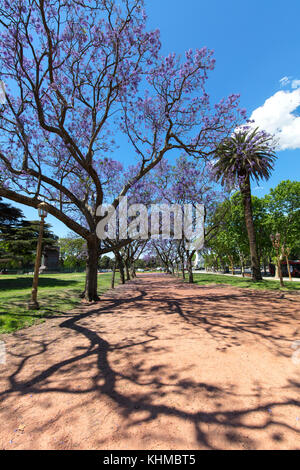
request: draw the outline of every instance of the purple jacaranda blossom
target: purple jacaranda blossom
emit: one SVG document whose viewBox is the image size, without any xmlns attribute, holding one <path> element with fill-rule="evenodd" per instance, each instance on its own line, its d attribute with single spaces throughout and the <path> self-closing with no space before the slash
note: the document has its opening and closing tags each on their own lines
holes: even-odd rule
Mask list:
<svg viewBox="0 0 300 470">
<path fill-rule="evenodd" d="M 10 2 L 0 0 L 0 14 L 3 21 L 0 37 L 0 46 L 3 53 L 0 58 L 1 77 L 7 84 L 7 100 L 0 110 L 1 139 L 0 154 L 1 169 L 0 182 L 0 195 L 36 207 L 39 201 L 46 200 L 48 211 L 87 241 L 91 271 L 95 277 L 95 260 L 99 251 L 96 229 L 99 218 L 96 213 L 98 205 L 110 200 L 117 205 L 117 196 L 125 196 L 135 184 L 135 199 L 138 192 L 148 194 L 139 182 L 173 151 L 184 152 L 190 157 L 208 158 L 219 141 L 228 135 L 245 117 L 239 110 L 238 94 L 233 94 L 216 105 L 211 104 L 206 88 L 207 79 L 216 64 L 211 50 L 204 48 L 187 52 L 183 59 L 173 53 L 162 58 L 159 30 L 147 30 L 144 2 L 140 0 L 93 0 L 86 2 L 58 1 L 32 2 L 28 0 Z M 127 170 L 117 163 L 117 150 L 114 142 L 121 131 L 125 133 L 131 145 L 134 173 L 125 180 Z M 177 186 L 183 196 L 186 181 Z M 94 292 L 86 298 L 98 298 Z"/>
</svg>

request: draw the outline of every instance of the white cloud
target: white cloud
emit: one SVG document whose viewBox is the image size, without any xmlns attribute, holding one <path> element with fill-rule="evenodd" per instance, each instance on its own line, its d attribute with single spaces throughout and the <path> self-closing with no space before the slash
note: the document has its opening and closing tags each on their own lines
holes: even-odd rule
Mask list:
<svg viewBox="0 0 300 470">
<path fill-rule="evenodd" d="M 300 80 L 293 80 L 291 83 L 292 91 L 284 90 L 279 91 L 266 100 L 264 104 L 253 112 L 250 119 L 255 121 L 254 125 L 255 125 L 274 135 L 278 140 L 278 150 L 295 149 L 300 148 L 300 117 L 298 117 L 293 113 L 300 105 Z M 283 77 L 280 82 L 285 84 L 287 78 L 290 83 L 289 77 Z"/>
<path fill-rule="evenodd" d="M 284 77 L 279 81 L 282 87 L 283 87 L 289 84 L 290 82 L 290 81 L 289 77 L 286 76 Z"/>
<path fill-rule="evenodd" d="M 292 89 L 295 89 L 300 87 L 300 80 L 296 79 L 294 80 L 293 80 L 291 85 Z"/>
</svg>

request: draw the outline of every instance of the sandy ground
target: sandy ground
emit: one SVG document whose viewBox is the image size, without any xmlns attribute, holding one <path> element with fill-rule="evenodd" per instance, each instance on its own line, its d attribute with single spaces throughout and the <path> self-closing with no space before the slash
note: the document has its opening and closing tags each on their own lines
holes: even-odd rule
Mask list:
<svg viewBox="0 0 300 470">
<path fill-rule="evenodd" d="M 189 286 L 176 279 L 162 275 L 145 275 L 132 282 L 107 293 L 99 304 L 86 305 L 75 312 L 66 314 L 0 339 L 6 341 L 7 365 L 0 365 L 0 449 L 296 449 L 300 449 L 300 361 L 292 360 L 293 353 L 292 344 L 300 338 L 299 296 L 282 298 L 279 293 L 243 290 L 224 286 Z"/>
</svg>

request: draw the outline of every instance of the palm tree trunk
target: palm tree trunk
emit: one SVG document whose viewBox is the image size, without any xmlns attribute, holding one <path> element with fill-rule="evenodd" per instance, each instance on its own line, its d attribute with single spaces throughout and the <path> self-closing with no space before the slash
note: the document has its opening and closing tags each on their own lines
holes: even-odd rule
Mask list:
<svg viewBox="0 0 300 470">
<path fill-rule="evenodd" d="M 249 242 L 251 261 L 252 274 L 252 278 L 254 281 L 258 281 L 262 280 L 260 268 L 260 264 L 257 252 L 257 248 L 255 232 L 253 220 L 253 214 L 252 207 L 251 194 L 250 179 L 248 175 L 247 175 L 244 182 L 240 187 L 243 200 L 244 214 L 246 226 Z"/>
</svg>

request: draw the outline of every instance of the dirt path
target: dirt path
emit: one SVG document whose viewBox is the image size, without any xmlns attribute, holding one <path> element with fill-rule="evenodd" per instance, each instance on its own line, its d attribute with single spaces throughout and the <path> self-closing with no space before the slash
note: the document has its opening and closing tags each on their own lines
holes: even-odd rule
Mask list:
<svg viewBox="0 0 300 470">
<path fill-rule="evenodd" d="M 300 449 L 300 364 L 292 361 L 292 343 L 300 338 L 299 298 L 281 299 L 278 293 L 253 291 L 220 286 L 201 287 L 184 285 L 181 281 L 162 275 L 148 275 L 106 294 L 100 304 L 86 306 L 76 313 L 70 313 L 2 338 L 6 341 L 7 365 L 0 365 L 0 449 L 289 449 Z"/>
</svg>

